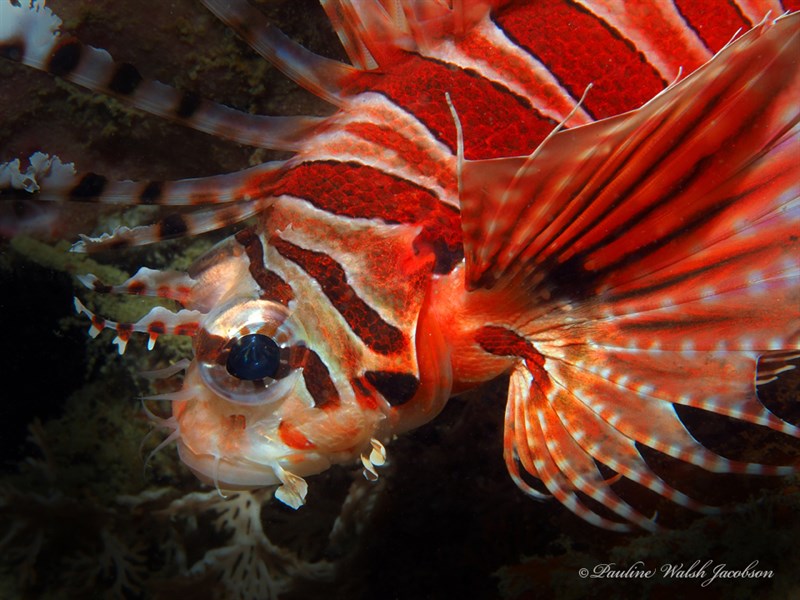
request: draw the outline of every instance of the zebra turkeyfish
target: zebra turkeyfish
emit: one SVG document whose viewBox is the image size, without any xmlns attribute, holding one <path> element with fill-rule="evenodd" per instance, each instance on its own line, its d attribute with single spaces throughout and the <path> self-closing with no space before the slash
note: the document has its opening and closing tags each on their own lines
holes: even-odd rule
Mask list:
<svg viewBox="0 0 800 600">
<path fill-rule="evenodd" d="M 715 511 L 665 482 L 643 459 L 643 446 L 713 472 L 787 475 L 796 467 L 732 461 L 708 450 L 685 428 L 674 406 L 689 406 L 800 437 L 800 429 L 771 413 L 757 398 L 757 386 L 774 379 L 800 355 L 798 128 L 800 119 L 800 15 L 786 12 L 798 7 L 774 1 L 626 3 L 585 0 L 321 1 L 351 64 L 317 56 L 287 38 L 244 0 L 203 0 L 204 5 L 293 80 L 336 108 L 331 116 L 272 117 L 241 112 L 144 77 L 136 68 L 61 31 L 61 21 L 42 1 L 0 2 L 0 54 L 197 130 L 255 147 L 290 151 L 291 157 L 228 174 L 173 181 L 115 181 L 41 153 L 0 166 L 0 185 L 7 193 L 39 201 L 189 207 L 144 226 L 118 229 L 100 237 L 83 236 L 72 251 L 85 252 L 143 245 L 254 220 L 183 272 L 142 269 L 118 286 L 84 274 L 81 283 L 102 293 L 158 296 L 178 301 L 183 310 L 154 309 L 135 323 L 115 322 L 95 314 L 76 299 L 76 309 L 91 318 L 91 335 L 112 328 L 120 354 L 136 332 L 148 335 L 150 349 L 161 334 L 192 336 L 194 357 L 171 372 L 186 371 L 181 391 L 153 398 L 171 402 L 172 416 L 162 420 L 188 469 L 223 490 L 279 485 L 276 497 L 295 509 L 306 501 L 306 478 L 335 465 L 362 461 L 367 478 L 376 478 L 391 437 L 432 421 L 452 396 L 509 373 L 503 456 L 510 476 L 522 491 L 537 500 L 553 496 L 584 520 L 612 530 L 656 529 L 656 522 L 618 496 L 613 485 L 623 477 L 680 505 L 706 513 Z"/>
</svg>

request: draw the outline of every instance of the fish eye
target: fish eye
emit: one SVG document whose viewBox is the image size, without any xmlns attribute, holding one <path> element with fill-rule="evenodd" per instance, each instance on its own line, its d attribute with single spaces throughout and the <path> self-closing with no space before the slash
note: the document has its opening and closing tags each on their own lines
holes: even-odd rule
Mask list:
<svg viewBox="0 0 800 600">
<path fill-rule="evenodd" d="M 226 363 L 227 372 L 238 379 L 249 381 L 270 378 L 274 378 L 280 365 L 280 349 L 273 339 L 263 334 L 248 334 L 234 341 L 230 348 Z"/>
<path fill-rule="evenodd" d="M 279 401 L 290 393 L 302 371 L 298 366 L 305 349 L 305 335 L 300 325 L 291 321 L 289 308 L 271 301 L 248 299 L 235 299 L 213 311 L 205 318 L 195 340 L 195 355 L 203 382 L 219 397 L 238 404 L 253 405 L 271 404 Z"/>
</svg>

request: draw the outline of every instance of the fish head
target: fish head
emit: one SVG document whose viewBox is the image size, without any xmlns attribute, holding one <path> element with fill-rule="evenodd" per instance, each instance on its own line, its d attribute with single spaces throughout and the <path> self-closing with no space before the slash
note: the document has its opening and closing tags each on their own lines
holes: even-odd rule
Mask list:
<svg viewBox="0 0 800 600">
<path fill-rule="evenodd" d="M 373 455 L 376 445 L 403 431 L 431 420 L 444 406 L 451 388 L 448 347 L 426 302 L 433 257 L 416 258 L 411 244 L 417 232 L 395 227 L 373 228 L 338 238 L 320 236 L 322 230 L 293 214 L 277 225 L 274 213 L 268 227 L 246 230 L 218 245 L 188 269 L 192 288 L 182 305 L 200 314 L 193 336 L 194 355 L 172 407 L 180 459 L 200 478 L 223 489 L 252 488 L 281 484 L 277 497 L 291 506 L 302 504 L 304 484 L 300 478 L 322 472 L 335 464 L 357 463 Z M 384 266 L 391 263 L 404 277 L 392 276 Z"/>
<path fill-rule="evenodd" d="M 302 295 L 280 295 L 275 289 L 265 290 L 254 281 L 249 259 L 243 254 L 241 240 L 223 243 L 189 270 L 195 282 L 191 305 L 203 314 L 193 338 L 194 357 L 186 373 L 182 388 L 172 403 L 178 450 L 182 461 L 201 479 L 222 489 L 250 489 L 281 484 L 279 498 L 292 507 L 301 505 L 305 494 L 304 476 L 318 474 L 334 464 L 355 461 L 370 448 L 371 440 L 386 437 L 389 404 L 365 384 L 351 352 L 335 346 L 336 319 Z"/>
<path fill-rule="evenodd" d="M 192 336 L 193 350 L 180 391 L 161 398 L 172 402 L 172 415 L 168 420 L 182 460 L 197 476 L 221 489 L 248 489 L 281 484 L 277 496 L 293 507 L 302 504 L 306 476 L 319 473 L 334 465 L 371 457 L 376 445 L 433 419 L 443 407 L 452 390 L 451 353 L 439 319 L 430 309 L 436 256 L 415 246 L 421 228 L 407 225 L 355 222 L 344 227 L 335 217 L 293 202 L 278 200 L 261 217 L 258 225 L 245 229 L 216 246 L 183 273 L 144 269 L 125 283 L 112 287 L 88 275 L 80 280 L 97 292 L 157 295 L 177 300 L 184 309 L 173 314 L 160 306 L 134 324 L 118 324 L 96 316 L 76 300 L 77 309 L 92 319 L 92 336 L 113 325 L 119 335 L 115 340 L 122 352 L 133 331 L 149 334 L 151 347 L 159 335 L 166 333 Z"/>
</svg>

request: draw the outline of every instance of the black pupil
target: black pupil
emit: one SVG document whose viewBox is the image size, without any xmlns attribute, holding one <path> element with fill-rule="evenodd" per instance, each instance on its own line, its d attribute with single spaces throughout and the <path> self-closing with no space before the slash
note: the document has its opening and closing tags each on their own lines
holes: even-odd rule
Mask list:
<svg viewBox="0 0 800 600">
<path fill-rule="evenodd" d="M 274 377 L 277 372 L 280 362 L 280 350 L 277 344 L 270 337 L 260 334 L 250 334 L 240 337 L 235 343 L 231 345 L 226 364 L 226 368 L 229 374 L 241 380 L 257 380 Z"/>
</svg>

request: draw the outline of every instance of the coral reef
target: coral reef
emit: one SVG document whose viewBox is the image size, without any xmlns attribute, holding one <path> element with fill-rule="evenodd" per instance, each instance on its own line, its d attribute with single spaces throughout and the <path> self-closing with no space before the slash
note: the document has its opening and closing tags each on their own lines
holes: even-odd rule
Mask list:
<svg viewBox="0 0 800 600">
<path fill-rule="evenodd" d="M 157 597 L 276 598 L 302 580 L 321 581 L 332 579 L 332 566 L 324 561 L 309 562 L 270 541 L 262 527 L 262 513 L 267 513 L 273 490 L 233 493 L 226 497 L 216 490 L 185 493 L 177 486 L 149 486 L 135 495 L 119 494 L 103 500 L 84 487 L 69 490 L 68 469 L 52 464 L 52 452 L 47 443 L 47 432 L 35 421 L 30 432 L 44 459 L 29 459 L 23 472 L 0 487 L 0 549 L 5 569 L 13 565 L 19 593 L 43 597 L 97 597 L 120 598 Z M 25 491 L 21 490 L 24 475 L 42 478 L 39 487 L 28 481 Z M 197 548 L 192 545 L 193 540 L 204 540 Z"/>
</svg>

